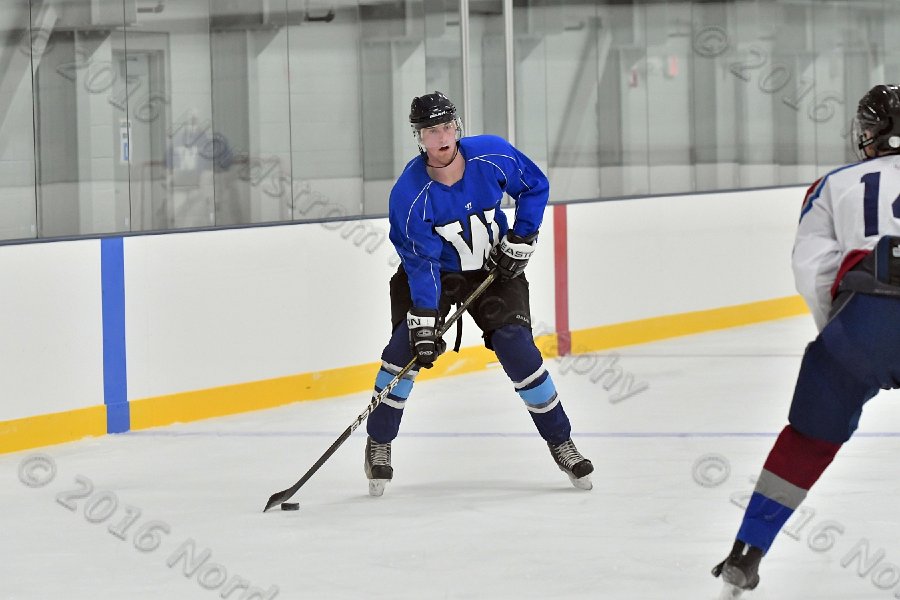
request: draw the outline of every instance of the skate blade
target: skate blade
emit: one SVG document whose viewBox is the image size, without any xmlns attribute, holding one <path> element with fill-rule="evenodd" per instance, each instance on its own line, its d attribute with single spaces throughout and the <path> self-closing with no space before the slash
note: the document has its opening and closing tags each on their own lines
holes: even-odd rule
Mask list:
<svg viewBox="0 0 900 600">
<path fill-rule="evenodd" d="M 369 495 L 375 497 L 379 497 L 383 495 L 385 488 L 386 484 L 391 480 L 388 479 L 369 479 Z"/>
<path fill-rule="evenodd" d="M 739 598 L 743 595 L 744 590 L 730 583 L 723 583 L 723 588 L 717 600 L 734 600 Z"/>
<path fill-rule="evenodd" d="M 758 582 L 758 577 L 753 582 L 749 582 L 744 572 L 735 566 L 726 564 L 723 568 L 721 576 L 724 583 L 732 586 L 741 591 L 749 590 L 755 588 Z"/>
<path fill-rule="evenodd" d="M 592 482 L 589 475 L 584 475 L 586 476 L 580 478 L 576 478 L 569 474 L 569 478 L 573 486 L 579 489 L 586 490 L 592 490 Z"/>
</svg>

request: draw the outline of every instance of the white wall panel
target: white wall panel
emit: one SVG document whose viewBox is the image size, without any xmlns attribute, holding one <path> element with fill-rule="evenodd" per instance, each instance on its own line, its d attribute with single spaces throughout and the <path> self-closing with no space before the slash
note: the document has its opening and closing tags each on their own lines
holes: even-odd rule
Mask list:
<svg viewBox="0 0 900 600">
<path fill-rule="evenodd" d="M 658 316 L 738 304 L 795 294 L 790 264 L 792 245 L 804 189 L 799 187 L 757 191 L 655 198 L 569 205 L 570 325 L 573 330 Z"/>
<path fill-rule="evenodd" d="M 129 397 L 135 399 L 377 361 L 390 329 L 386 283 L 392 271 L 387 259 L 387 240 L 373 252 L 342 235 L 349 223 L 327 223 L 128 238 L 125 243 Z M 370 222 L 370 226 L 387 228 L 383 222 Z"/>
<path fill-rule="evenodd" d="M 388 280 L 399 262 L 388 239 L 386 219 L 129 237 L 125 239 L 127 355 L 129 394 L 131 400 L 375 362 L 390 334 Z M 568 205 L 570 327 L 574 330 L 674 313 L 714 308 L 795 294 L 789 259 L 803 188 L 783 189 Z M 99 240 L 0 246 L 0 275 L 7 284 L 0 298 L 0 340 L 1 420 L 103 404 L 100 245 Z M 546 213 L 539 244 L 529 269 L 534 327 L 546 333 L 555 327 L 553 208 Z M 480 332 L 467 317 L 463 345 L 481 344 Z"/>
<path fill-rule="evenodd" d="M 125 238 L 129 399 L 136 399 L 378 361 L 390 334 L 388 282 L 399 261 L 387 237 L 387 219 L 368 220 Z M 549 210 L 530 272 L 533 320 L 545 330 L 554 326 L 554 293 L 552 216 Z M 465 317 L 463 346 L 481 345 L 480 332 L 470 317 Z M 452 345 L 455 328 L 446 337 Z"/>
<path fill-rule="evenodd" d="M 554 216 L 552 207 L 547 207 L 541 227 L 537 246 L 527 269 L 527 275 L 529 283 L 532 323 L 533 330 L 538 334 L 548 332 L 555 331 L 555 287 Z M 509 222 L 512 223 L 512 211 L 508 211 Z"/>
<path fill-rule="evenodd" d="M 100 244 L 97 240 L 4 246 L 0 248 L 0 279 L 3 283 L 0 295 L 0 421 L 63 411 L 103 404 Z"/>
</svg>

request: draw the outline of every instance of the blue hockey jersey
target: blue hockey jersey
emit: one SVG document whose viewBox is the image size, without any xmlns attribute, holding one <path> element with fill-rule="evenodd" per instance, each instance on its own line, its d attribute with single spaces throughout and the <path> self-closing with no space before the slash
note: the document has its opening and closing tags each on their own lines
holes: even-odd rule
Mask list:
<svg viewBox="0 0 900 600">
<path fill-rule="evenodd" d="M 400 257 L 408 277 L 413 304 L 421 308 L 437 308 L 441 292 L 441 272 L 455 272 L 481 269 L 491 249 L 506 233 L 509 227 L 506 215 L 500 208 L 504 192 L 510 195 L 516 202 L 513 231 L 524 238 L 538 231 L 549 196 L 549 182 L 543 172 L 527 157 L 502 138 L 488 135 L 461 138 L 459 151 L 466 162 L 462 179 L 449 187 L 429 178 L 424 157 L 420 155 L 410 161 L 392 189 L 389 204 L 390 238 Z"/>
</svg>

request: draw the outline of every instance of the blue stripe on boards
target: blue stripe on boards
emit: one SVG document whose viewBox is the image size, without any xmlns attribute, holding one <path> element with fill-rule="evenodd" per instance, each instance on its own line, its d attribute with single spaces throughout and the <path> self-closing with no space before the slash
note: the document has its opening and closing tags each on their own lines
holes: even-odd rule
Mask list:
<svg viewBox="0 0 900 600">
<path fill-rule="evenodd" d="M 101 284 L 102 306 L 103 356 L 104 402 L 107 408 L 107 433 L 121 433 L 130 430 L 130 414 L 127 395 L 126 352 L 125 333 L 125 303 L 123 238 L 105 238 L 101 240 Z"/>
</svg>

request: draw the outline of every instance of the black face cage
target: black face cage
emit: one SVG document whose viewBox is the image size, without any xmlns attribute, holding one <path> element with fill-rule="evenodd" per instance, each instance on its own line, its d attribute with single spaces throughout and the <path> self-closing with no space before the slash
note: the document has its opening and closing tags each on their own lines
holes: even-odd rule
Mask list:
<svg viewBox="0 0 900 600">
<path fill-rule="evenodd" d="M 872 147 L 874 151 L 872 156 L 900 153 L 900 132 L 898 132 L 893 118 L 888 117 L 887 122 L 883 120 L 872 120 L 857 115 L 851 126 L 851 140 L 856 140 L 855 153 L 859 160 L 864 160 L 870 157 L 866 153 L 866 148 Z"/>
<path fill-rule="evenodd" d="M 857 159 L 862 160 L 868 158 L 864 149 L 876 141 L 874 137 L 870 137 L 866 130 L 871 128 L 871 125 L 864 125 L 858 116 L 851 122 L 851 133 L 850 137 L 852 149 Z"/>
<path fill-rule="evenodd" d="M 456 142 L 458 143 L 463 136 L 463 127 L 461 119 L 457 116 L 452 117 L 454 118 L 428 126 L 431 127 L 451 122 L 456 123 Z M 422 129 L 427 129 L 428 127 L 422 127 L 415 124 L 411 124 L 414 138 L 421 153 L 425 153 L 426 151 L 422 143 L 421 133 Z"/>
</svg>

